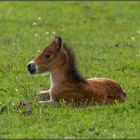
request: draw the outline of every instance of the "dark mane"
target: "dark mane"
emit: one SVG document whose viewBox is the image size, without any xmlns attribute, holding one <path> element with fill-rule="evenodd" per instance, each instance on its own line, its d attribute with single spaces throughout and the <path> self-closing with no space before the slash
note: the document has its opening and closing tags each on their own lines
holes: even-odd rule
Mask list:
<svg viewBox="0 0 140 140">
<path fill-rule="evenodd" d="M 69 68 L 67 72 L 66 71 L 66 76 L 70 78 L 69 79 L 73 80 L 71 81 L 74 82 L 78 83 L 81 82 L 85 82 L 85 79 L 82 77 L 77 69 L 76 64 L 75 57 L 73 52 L 71 48 L 66 45 L 66 43 L 63 43 L 63 46 L 67 53 L 69 58 L 69 63 L 68 61 L 69 65 Z"/>
</svg>

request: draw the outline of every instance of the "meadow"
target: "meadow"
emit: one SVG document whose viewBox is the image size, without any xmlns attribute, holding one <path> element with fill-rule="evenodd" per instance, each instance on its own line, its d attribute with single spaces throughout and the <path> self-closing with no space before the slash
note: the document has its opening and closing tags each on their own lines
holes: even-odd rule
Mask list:
<svg viewBox="0 0 140 140">
<path fill-rule="evenodd" d="M 140 17 L 140 3 L 134 2 L 62 2 L 0 2 L 0 138 L 140 138 Z M 116 103 L 112 105 L 80 107 L 74 107 L 63 104 L 61 106 L 45 105 L 39 105 L 36 100 L 36 94 L 41 90 L 49 89 L 50 83 L 49 76 L 33 76 L 29 74 L 26 67 L 29 61 L 35 56 L 53 39 L 55 35 L 61 36 L 66 43 L 69 44 L 75 53 L 77 61 L 77 66 L 82 75 L 86 78 L 93 77 L 102 77 L 111 78 L 119 82 L 128 94 L 126 102 L 123 104 Z M 31 102 L 33 110 L 31 114 L 23 114 L 23 109 L 16 109 L 15 107 L 22 99 L 26 99 Z"/>
</svg>

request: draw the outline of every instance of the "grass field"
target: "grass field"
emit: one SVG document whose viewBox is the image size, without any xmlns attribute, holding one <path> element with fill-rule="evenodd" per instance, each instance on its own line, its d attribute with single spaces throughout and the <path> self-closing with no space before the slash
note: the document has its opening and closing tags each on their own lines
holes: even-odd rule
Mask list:
<svg viewBox="0 0 140 140">
<path fill-rule="evenodd" d="M 0 109 L 7 105 L 6 109 L 1 110 L 0 119 L 0 138 L 83 138 L 140 138 L 140 17 L 140 3 L 132 2 L 35 2 L 0 2 Z M 58 107 L 50 105 L 43 106 L 38 104 L 34 96 L 41 90 L 48 89 L 50 85 L 49 80 L 49 76 L 33 76 L 28 73 L 26 69 L 27 63 L 43 49 L 45 45 L 49 43 L 53 39 L 55 34 L 61 36 L 65 42 L 71 46 L 75 52 L 79 69 L 85 77 L 106 77 L 116 79 L 128 94 L 127 101 L 123 104 L 116 104 L 105 106 L 93 106 L 77 108 L 64 105 Z M 22 115 L 22 109 L 17 110 L 13 108 L 23 99 L 27 99 L 32 103 L 33 109 L 32 115 Z"/>
</svg>

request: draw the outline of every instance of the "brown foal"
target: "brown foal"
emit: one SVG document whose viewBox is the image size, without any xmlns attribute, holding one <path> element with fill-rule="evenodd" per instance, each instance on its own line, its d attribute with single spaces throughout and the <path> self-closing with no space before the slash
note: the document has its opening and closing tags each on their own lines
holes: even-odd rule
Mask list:
<svg viewBox="0 0 140 140">
<path fill-rule="evenodd" d="M 30 73 L 33 74 L 37 74 L 44 73 L 49 71 L 51 74 L 51 86 L 49 90 L 47 91 L 41 91 L 39 95 L 38 94 L 38 99 L 40 103 L 58 103 L 62 100 L 63 100 L 68 103 L 81 104 L 109 104 L 114 103 L 115 99 L 116 100 L 120 102 L 124 102 L 126 95 L 126 94 L 122 89 L 120 85 L 115 81 L 111 79 L 105 78 L 96 78 L 84 79 L 79 73 L 76 68 L 75 62 L 74 55 L 69 47 L 64 43 L 62 41 L 61 37 L 55 37 L 55 38 L 42 52 L 29 63 L 27 67 Z"/>
</svg>

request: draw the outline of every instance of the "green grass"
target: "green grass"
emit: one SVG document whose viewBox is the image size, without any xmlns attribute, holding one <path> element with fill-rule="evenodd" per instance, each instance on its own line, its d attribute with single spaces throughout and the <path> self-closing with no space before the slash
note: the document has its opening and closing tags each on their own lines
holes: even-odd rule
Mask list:
<svg viewBox="0 0 140 140">
<path fill-rule="evenodd" d="M 0 138 L 64 138 L 68 137 L 75 138 L 140 138 L 140 55 L 140 4 L 135 2 L 51 2 L 1 2 L 0 5 L 0 108 L 7 104 L 8 110 L 0 114 Z M 41 90 L 48 89 L 50 85 L 49 80 L 49 76 L 31 76 L 26 69 L 27 63 L 53 39 L 54 34 L 59 35 L 73 48 L 77 58 L 77 64 L 82 74 L 86 77 L 107 77 L 117 80 L 128 94 L 128 98 L 124 104 L 117 104 L 105 106 L 95 106 L 76 108 L 63 105 L 59 107 L 49 105 L 43 106 L 38 104 L 34 96 Z M 28 99 L 33 105 L 33 115 L 24 115 L 19 111 L 15 110 L 14 106 L 19 103 L 23 99 Z"/>
</svg>

